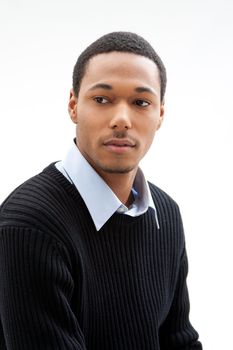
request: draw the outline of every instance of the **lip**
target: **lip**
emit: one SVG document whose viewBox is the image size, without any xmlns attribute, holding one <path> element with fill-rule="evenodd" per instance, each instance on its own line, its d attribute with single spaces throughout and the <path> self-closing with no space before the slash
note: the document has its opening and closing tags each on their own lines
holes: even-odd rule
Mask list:
<svg viewBox="0 0 233 350">
<path fill-rule="evenodd" d="M 128 139 L 119 139 L 113 138 L 104 142 L 103 145 L 109 150 L 115 153 L 124 153 L 134 148 L 136 145 L 132 140 Z"/>
<path fill-rule="evenodd" d="M 119 139 L 114 138 L 110 139 L 104 142 L 104 145 L 107 146 L 112 146 L 110 145 L 121 147 L 135 147 L 135 143 L 129 139 Z"/>
</svg>

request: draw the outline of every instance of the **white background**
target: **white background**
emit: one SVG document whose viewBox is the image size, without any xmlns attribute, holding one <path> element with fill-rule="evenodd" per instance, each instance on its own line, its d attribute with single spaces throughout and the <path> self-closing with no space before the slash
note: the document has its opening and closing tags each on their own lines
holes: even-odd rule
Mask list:
<svg viewBox="0 0 233 350">
<path fill-rule="evenodd" d="M 133 31 L 145 37 L 162 57 L 168 71 L 168 85 L 166 97 L 166 117 L 162 127 L 156 136 L 154 145 L 142 164 L 148 178 L 169 193 L 179 204 L 182 212 L 185 229 L 190 268 L 188 281 L 191 301 L 191 321 L 200 334 L 205 350 L 223 350 L 232 348 L 232 317 L 233 309 L 232 264 L 232 237 L 233 232 L 232 211 L 233 192 L 232 188 L 233 112 L 232 84 L 233 78 L 233 2 L 229 0 L 196 0 L 113 1 L 37 0 L 1 0 L 0 7 L 0 185 L 0 202 L 20 183 L 38 172 L 51 162 L 61 159 L 68 149 L 75 132 L 67 112 L 67 105 L 73 67 L 78 56 L 85 47 L 100 36 L 110 31 L 121 30 Z"/>
</svg>

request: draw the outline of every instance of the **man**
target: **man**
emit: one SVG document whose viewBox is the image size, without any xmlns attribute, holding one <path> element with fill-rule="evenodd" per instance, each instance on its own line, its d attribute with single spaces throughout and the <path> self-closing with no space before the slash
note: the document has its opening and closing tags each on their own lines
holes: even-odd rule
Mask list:
<svg viewBox="0 0 233 350">
<path fill-rule="evenodd" d="M 154 185 L 145 181 L 139 162 L 147 152 L 164 118 L 164 96 L 166 84 L 166 73 L 163 63 L 148 42 L 136 34 L 125 32 L 116 32 L 105 35 L 90 45 L 80 56 L 74 68 L 73 79 L 73 88 L 70 93 L 69 113 L 76 126 L 76 138 L 64 161 L 51 164 L 38 175 L 28 180 L 14 191 L 2 204 L 0 218 L 0 335 L 1 349 L 18 350 L 54 349 L 58 350 L 112 350 L 170 350 L 174 349 L 197 350 L 202 349 L 197 333 L 189 322 L 189 302 L 186 284 L 187 268 L 187 259 L 181 218 L 177 204 L 165 193 Z"/>
</svg>

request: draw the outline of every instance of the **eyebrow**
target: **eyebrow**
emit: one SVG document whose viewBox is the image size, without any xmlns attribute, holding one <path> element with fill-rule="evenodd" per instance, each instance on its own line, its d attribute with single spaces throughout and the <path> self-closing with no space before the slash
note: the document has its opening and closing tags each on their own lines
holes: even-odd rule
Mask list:
<svg viewBox="0 0 233 350">
<path fill-rule="evenodd" d="M 105 83 L 100 83 L 96 84 L 89 89 L 90 91 L 93 90 L 100 88 L 103 89 L 107 90 L 111 90 L 114 88 L 110 85 Z"/>
<path fill-rule="evenodd" d="M 91 91 L 99 88 L 102 89 L 109 90 L 113 90 L 113 86 L 109 84 L 103 83 L 98 83 L 96 84 L 89 89 L 89 91 Z M 143 86 L 141 87 L 137 87 L 133 90 L 136 92 L 141 93 L 147 92 L 157 96 L 157 93 L 152 89 L 147 87 L 143 87 Z"/>
<path fill-rule="evenodd" d="M 138 87 L 134 89 L 136 92 L 141 93 L 146 92 L 150 93 L 154 95 L 157 95 L 155 91 L 153 89 L 146 87 Z"/>
</svg>

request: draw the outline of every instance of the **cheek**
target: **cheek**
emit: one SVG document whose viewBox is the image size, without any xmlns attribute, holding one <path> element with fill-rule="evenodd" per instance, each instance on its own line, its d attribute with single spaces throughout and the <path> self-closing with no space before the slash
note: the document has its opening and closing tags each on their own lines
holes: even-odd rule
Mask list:
<svg viewBox="0 0 233 350">
<path fill-rule="evenodd" d="M 154 138 L 156 131 L 156 125 L 152 124 L 149 123 L 148 125 L 144 125 L 141 129 L 142 133 L 141 134 L 141 144 L 145 147 L 143 147 L 146 152 L 150 147 L 154 139 Z"/>
<path fill-rule="evenodd" d="M 141 124 L 141 130 L 142 134 L 145 139 L 145 141 L 148 141 L 153 140 L 155 134 L 158 127 L 158 123 L 157 122 L 148 120 L 143 122 L 145 123 Z"/>
<path fill-rule="evenodd" d="M 155 132 L 152 132 L 154 133 L 150 133 L 149 136 L 148 134 L 146 139 L 145 146 L 146 150 L 148 150 L 153 142 L 155 134 Z"/>
<path fill-rule="evenodd" d="M 101 133 L 96 122 L 96 118 L 91 118 L 87 115 L 86 114 L 81 116 L 77 125 L 76 133 L 79 144 L 85 146 L 86 149 L 90 149 L 94 147 L 98 138 Z"/>
</svg>

